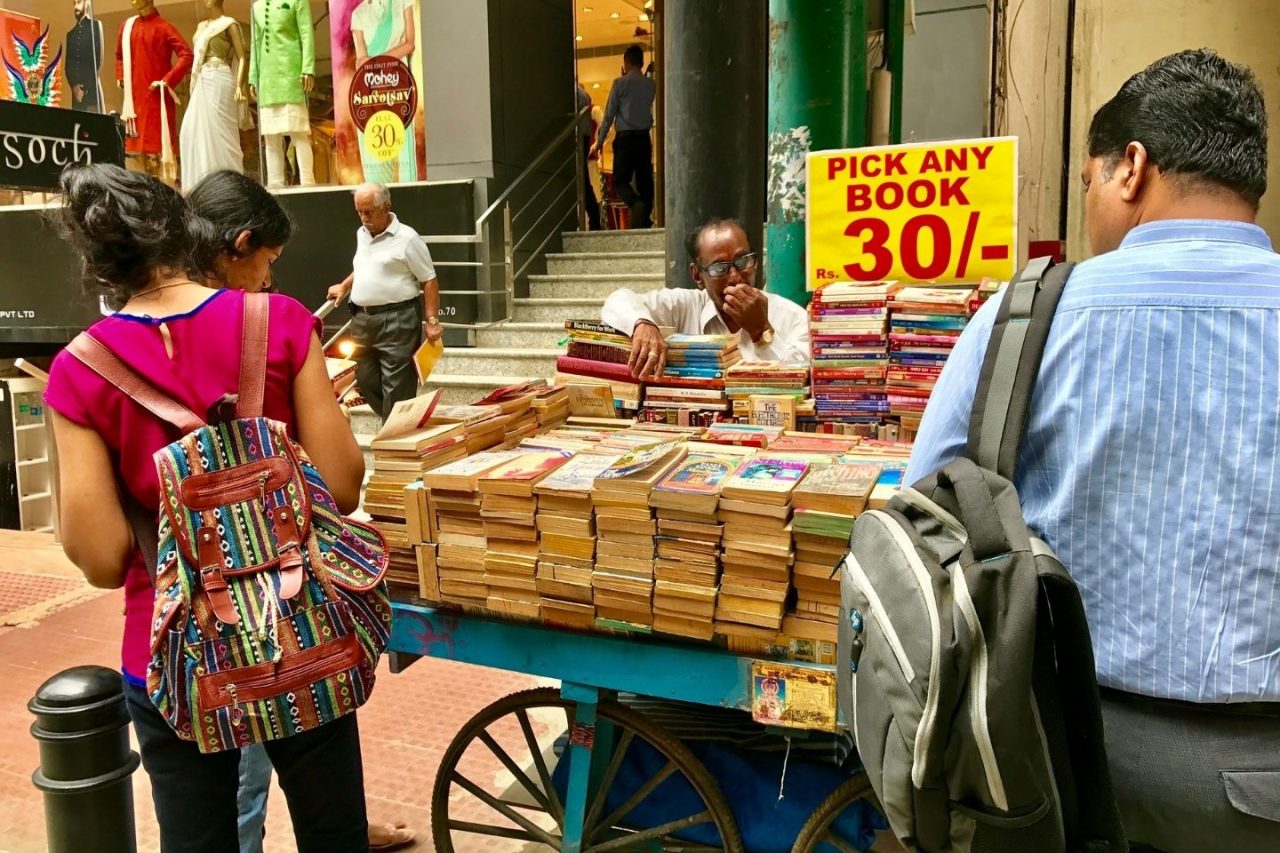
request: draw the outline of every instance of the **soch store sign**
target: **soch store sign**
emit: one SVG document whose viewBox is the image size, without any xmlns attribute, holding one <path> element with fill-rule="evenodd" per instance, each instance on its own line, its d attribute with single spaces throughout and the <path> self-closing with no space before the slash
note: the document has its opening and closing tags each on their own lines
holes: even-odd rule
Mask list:
<svg viewBox="0 0 1280 853">
<path fill-rule="evenodd" d="M 810 291 L 835 281 L 873 282 L 887 280 L 946 283 L 975 282 L 984 277 L 1008 279 L 1014 275 L 1016 259 L 1017 139 L 1011 138 L 985 139 L 814 152 L 808 155 L 807 281 Z"/>
</svg>

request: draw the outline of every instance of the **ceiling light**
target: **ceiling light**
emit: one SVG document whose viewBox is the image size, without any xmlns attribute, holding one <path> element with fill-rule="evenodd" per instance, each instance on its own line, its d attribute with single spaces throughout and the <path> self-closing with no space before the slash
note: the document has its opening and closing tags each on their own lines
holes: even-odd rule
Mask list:
<svg viewBox="0 0 1280 853">
<path fill-rule="evenodd" d="M 579 42 L 583 41 L 583 36 L 578 34 L 575 38 L 576 41 Z"/>
<path fill-rule="evenodd" d="M 610 18 L 615 20 L 620 18 L 620 14 L 618 12 L 614 12 L 610 14 Z"/>
<path fill-rule="evenodd" d="M 601 84 L 597 82 L 593 84 L 592 88 L 595 89 L 599 89 Z"/>
<path fill-rule="evenodd" d="M 647 22 L 649 19 L 649 15 L 646 13 L 641 13 L 639 16 L 639 20 L 642 22 Z"/>
<path fill-rule="evenodd" d="M 588 14 L 593 12 L 594 11 L 593 7 L 587 6 L 585 6 L 581 8 L 583 12 Z"/>
</svg>

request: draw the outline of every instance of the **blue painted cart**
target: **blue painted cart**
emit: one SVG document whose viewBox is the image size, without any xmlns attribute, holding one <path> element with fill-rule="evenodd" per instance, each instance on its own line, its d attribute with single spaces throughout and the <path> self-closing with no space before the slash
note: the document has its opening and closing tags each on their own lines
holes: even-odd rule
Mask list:
<svg viewBox="0 0 1280 853">
<path fill-rule="evenodd" d="M 435 609 L 423 604 L 397 602 L 390 651 L 392 672 L 401 672 L 418 657 L 429 656 L 560 680 L 562 687 L 529 690 L 506 697 L 479 712 L 452 741 L 443 758 L 432 796 L 432 833 L 437 853 L 487 849 L 480 837 L 513 839 L 572 853 L 619 851 L 745 851 L 732 812 L 715 780 L 687 746 L 643 714 L 616 701 L 617 693 L 632 694 L 722 708 L 750 710 L 752 659 L 706 645 L 565 631 L 544 625 L 499 620 Z M 843 781 L 811 816 L 797 838 L 793 851 L 857 851 L 837 830 L 837 819 L 858 799 L 874 797 L 864 774 Z M 680 785 L 692 807 L 677 818 L 644 816 L 648 796 L 662 786 Z M 557 765 L 551 771 L 534 731 L 548 728 L 568 733 L 568 742 Z M 476 778 L 485 766 L 490 777 L 495 756 L 510 776 L 498 781 Z M 652 772 L 637 780 L 631 765 L 639 754 L 647 755 Z M 456 813 L 464 792 L 472 797 L 468 814 Z M 477 808 L 493 816 L 491 821 L 474 819 Z M 512 755 L 527 756 L 533 767 L 523 767 Z M 829 671 L 831 666 L 787 663 Z M 623 756 L 632 753 L 624 770 Z"/>
</svg>

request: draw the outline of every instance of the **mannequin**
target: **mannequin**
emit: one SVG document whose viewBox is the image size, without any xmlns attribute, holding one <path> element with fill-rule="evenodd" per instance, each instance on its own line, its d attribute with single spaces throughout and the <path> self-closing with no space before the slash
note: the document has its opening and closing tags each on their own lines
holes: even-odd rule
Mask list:
<svg viewBox="0 0 1280 853">
<path fill-rule="evenodd" d="M 207 16 L 198 26 L 194 38 L 194 61 L 190 100 L 182 125 L 180 140 L 183 189 L 189 191 L 208 173 L 222 169 L 244 171 L 239 131 L 248 124 L 242 122 L 242 113 L 246 115 L 248 65 L 243 36 L 239 23 L 225 14 L 223 0 L 199 0 Z"/>
<path fill-rule="evenodd" d="M 71 105 L 73 109 L 88 112 L 102 112 L 103 97 L 100 78 L 105 49 L 103 25 L 93 15 L 92 0 L 73 0 L 76 23 L 67 34 L 66 41 L 67 48 L 66 77 L 72 94 Z"/>
<path fill-rule="evenodd" d="M 143 171 L 175 185 L 178 177 L 176 126 L 178 101 L 174 91 L 190 71 L 193 60 L 192 50 L 173 25 L 157 13 L 153 0 L 130 0 L 130 5 L 137 14 L 124 22 L 120 30 L 117 47 L 117 83 L 126 95 L 121 115 L 127 129 L 126 154 L 142 158 Z"/>
<path fill-rule="evenodd" d="M 261 131 L 263 135 L 269 187 L 285 186 L 285 137 L 291 137 L 296 150 L 300 179 L 302 186 L 315 185 L 314 156 L 310 139 L 310 124 L 307 97 L 314 87 L 315 49 L 309 0 L 255 0 L 253 7 L 253 43 L 250 57 L 249 96 L 258 102 Z"/>
<path fill-rule="evenodd" d="M 370 57 L 387 56 L 400 60 L 411 69 L 417 48 L 416 27 L 415 22 L 417 15 L 416 0 L 363 0 L 352 13 L 351 27 L 357 72 Z M 397 158 L 387 161 L 381 161 L 372 155 L 364 132 L 357 131 L 364 175 L 367 181 L 385 184 L 409 179 L 416 174 L 416 161 L 415 130 L 412 123 L 405 130 L 405 141 Z"/>
</svg>

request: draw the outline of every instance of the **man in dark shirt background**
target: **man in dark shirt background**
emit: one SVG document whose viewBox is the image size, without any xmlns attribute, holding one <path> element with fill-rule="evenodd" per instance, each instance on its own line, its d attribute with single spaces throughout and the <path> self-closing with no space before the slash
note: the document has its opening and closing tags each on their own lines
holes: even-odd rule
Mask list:
<svg viewBox="0 0 1280 853">
<path fill-rule="evenodd" d="M 72 95 L 72 107 L 77 110 L 91 112 L 102 112 L 102 96 L 100 84 L 100 71 L 104 53 L 103 30 L 101 22 L 93 17 L 91 0 L 74 0 L 74 9 L 77 22 L 67 34 L 66 42 L 67 48 L 66 76 Z"/>
<path fill-rule="evenodd" d="M 634 228 L 650 228 L 654 196 L 651 131 L 653 122 L 652 109 L 656 93 L 656 83 L 644 74 L 644 56 L 642 47 L 636 43 L 624 51 L 623 74 L 612 83 L 604 118 L 598 134 L 595 150 L 601 149 L 611 127 L 616 123 L 617 131 L 613 146 L 613 177 L 615 192 L 630 210 L 630 226 Z"/>
</svg>

